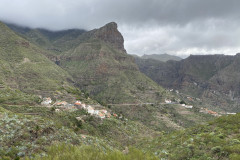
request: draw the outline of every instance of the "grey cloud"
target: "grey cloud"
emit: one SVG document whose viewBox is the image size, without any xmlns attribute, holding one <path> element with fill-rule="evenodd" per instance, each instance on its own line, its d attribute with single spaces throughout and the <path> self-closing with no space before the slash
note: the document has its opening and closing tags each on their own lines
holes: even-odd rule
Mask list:
<svg viewBox="0 0 240 160">
<path fill-rule="evenodd" d="M 239 36 L 240 32 L 239 26 L 240 24 L 240 12 L 239 8 L 240 4 L 240 0 L 122 0 L 120 1 L 108 0 L 22 0 L 0 0 L 0 19 L 4 21 L 10 22 L 32 27 L 39 27 L 54 30 L 73 28 L 89 29 L 97 28 L 111 21 L 118 22 L 120 31 L 124 34 L 125 40 L 125 45 L 128 52 L 139 55 L 144 54 L 161 53 L 165 52 L 173 54 L 196 54 L 219 53 L 232 54 L 239 52 L 240 40 Z"/>
</svg>

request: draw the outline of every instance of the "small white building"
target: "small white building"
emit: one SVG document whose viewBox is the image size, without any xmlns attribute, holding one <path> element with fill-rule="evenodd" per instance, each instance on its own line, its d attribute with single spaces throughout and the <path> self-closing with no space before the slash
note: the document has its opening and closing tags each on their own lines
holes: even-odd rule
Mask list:
<svg viewBox="0 0 240 160">
<path fill-rule="evenodd" d="M 55 109 L 55 112 L 60 112 L 62 110 L 58 109 Z"/>
<path fill-rule="evenodd" d="M 52 101 L 50 97 L 46 98 L 43 98 L 43 101 L 40 103 L 43 105 L 49 105 L 53 102 Z"/>
<path fill-rule="evenodd" d="M 227 112 L 227 115 L 236 115 L 236 113 L 233 113 Z"/>
<path fill-rule="evenodd" d="M 86 109 L 86 104 L 82 103 L 84 104 L 81 104 L 81 107 L 84 109 Z"/>
<path fill-rule="evenodd" d="M 185 108 L 192 109 L 194 107 L 191 105 L 185 105 Z"/>
<path fill-rule="evenodd" d="M 94 113 L 92 114 L 98 115 L 99 114 L 99 110 L 94 110 Z"/>
<path fill-rule="evenodd" d="M 92 108 L 89 104 L 87 107 L 88 108 L 86 108 L 88 113 L 92 115 L 94 114 L 94 111 L 93 106 Z"/>
<path fill-rule="evenodd" d="M 165 103 L 169 104 L 173 102 L 172 101 L 168 99 L 165 99 Z"/>
</svg>

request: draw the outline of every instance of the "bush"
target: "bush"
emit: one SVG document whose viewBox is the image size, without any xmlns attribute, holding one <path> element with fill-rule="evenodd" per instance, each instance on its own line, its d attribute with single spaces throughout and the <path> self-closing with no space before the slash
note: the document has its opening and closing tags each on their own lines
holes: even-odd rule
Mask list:
<svg viewBox="0 0 240 160">
<path fill-rule="evenodd" d="M 217 147 L 214 147 L 211 149 L 212 153 L 217 154 L 215 153 L 220 153 L 222 149 L 220 146 L 215 146 Z"/>
<path fill-rule="evenodd" d="M 61 160 L 65 159 L 70 160 L 117 160 L 157 160 L 157 157 L 154 156 L 148 153 L 145 153 L 139 150 L 134 148 L 130 148 L 128 153 L 127 154 L 123 154 L 123 153 L 117 150 L 105 150 L 98 148 L 94 146 L 76 146 L 65 144 L 62 144 L 58 145 L 52 146 L 48 149 L 47 156 L 43 157 L 39 156 L 36 157 L 36 160 L 53 160 L 51 159 L 57 160 Z M 31 160 L 29 159 L 27 158 L 27 160 Z"/>
</svg>

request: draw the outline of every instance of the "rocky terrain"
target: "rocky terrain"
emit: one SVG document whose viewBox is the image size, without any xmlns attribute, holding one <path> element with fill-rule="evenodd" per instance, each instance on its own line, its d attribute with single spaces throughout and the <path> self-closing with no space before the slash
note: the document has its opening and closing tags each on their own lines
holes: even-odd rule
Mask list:
<svg viewBox="0 0 240 160">
<path fill-rule="evenodd" d="M 160 85 L 170 89 L 174 89 L 179 90 L 184 93 L 196 97 L 201 98 L 205 104 L 209 104 L 224 110 L 233 111 L 239 111 L 239 78 L 239 71 L 238 67 L 239 61 L 239 53 L 235 56 L 215 55 L 193 55 L 183 60 L 179 61 L 175 61 L 161 62 L 154 60 L 143 60 L 136 57 L 136 62 L 138 65 L 140 70 Z"/>
</svg>

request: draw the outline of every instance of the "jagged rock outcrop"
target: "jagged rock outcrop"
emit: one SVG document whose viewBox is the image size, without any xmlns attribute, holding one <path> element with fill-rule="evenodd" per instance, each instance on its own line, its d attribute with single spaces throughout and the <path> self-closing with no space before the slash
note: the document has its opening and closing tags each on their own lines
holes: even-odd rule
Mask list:
<svg viewBox="0 0 240 160">
<path fill-rule="evenodd" d="M 126 50 L 124 48 L 124 39 L 122 35 L 118 30 L 118 27 L 116 23 L 114 22 L 110 22 L 112 23 L 109 23 L 102 27 L 96 30 L 95 34 L 94 35 L 98 38 L 109 44 L 110 44 L 117 49 L 118 49 L 126 53 Z"/>
</svg>

